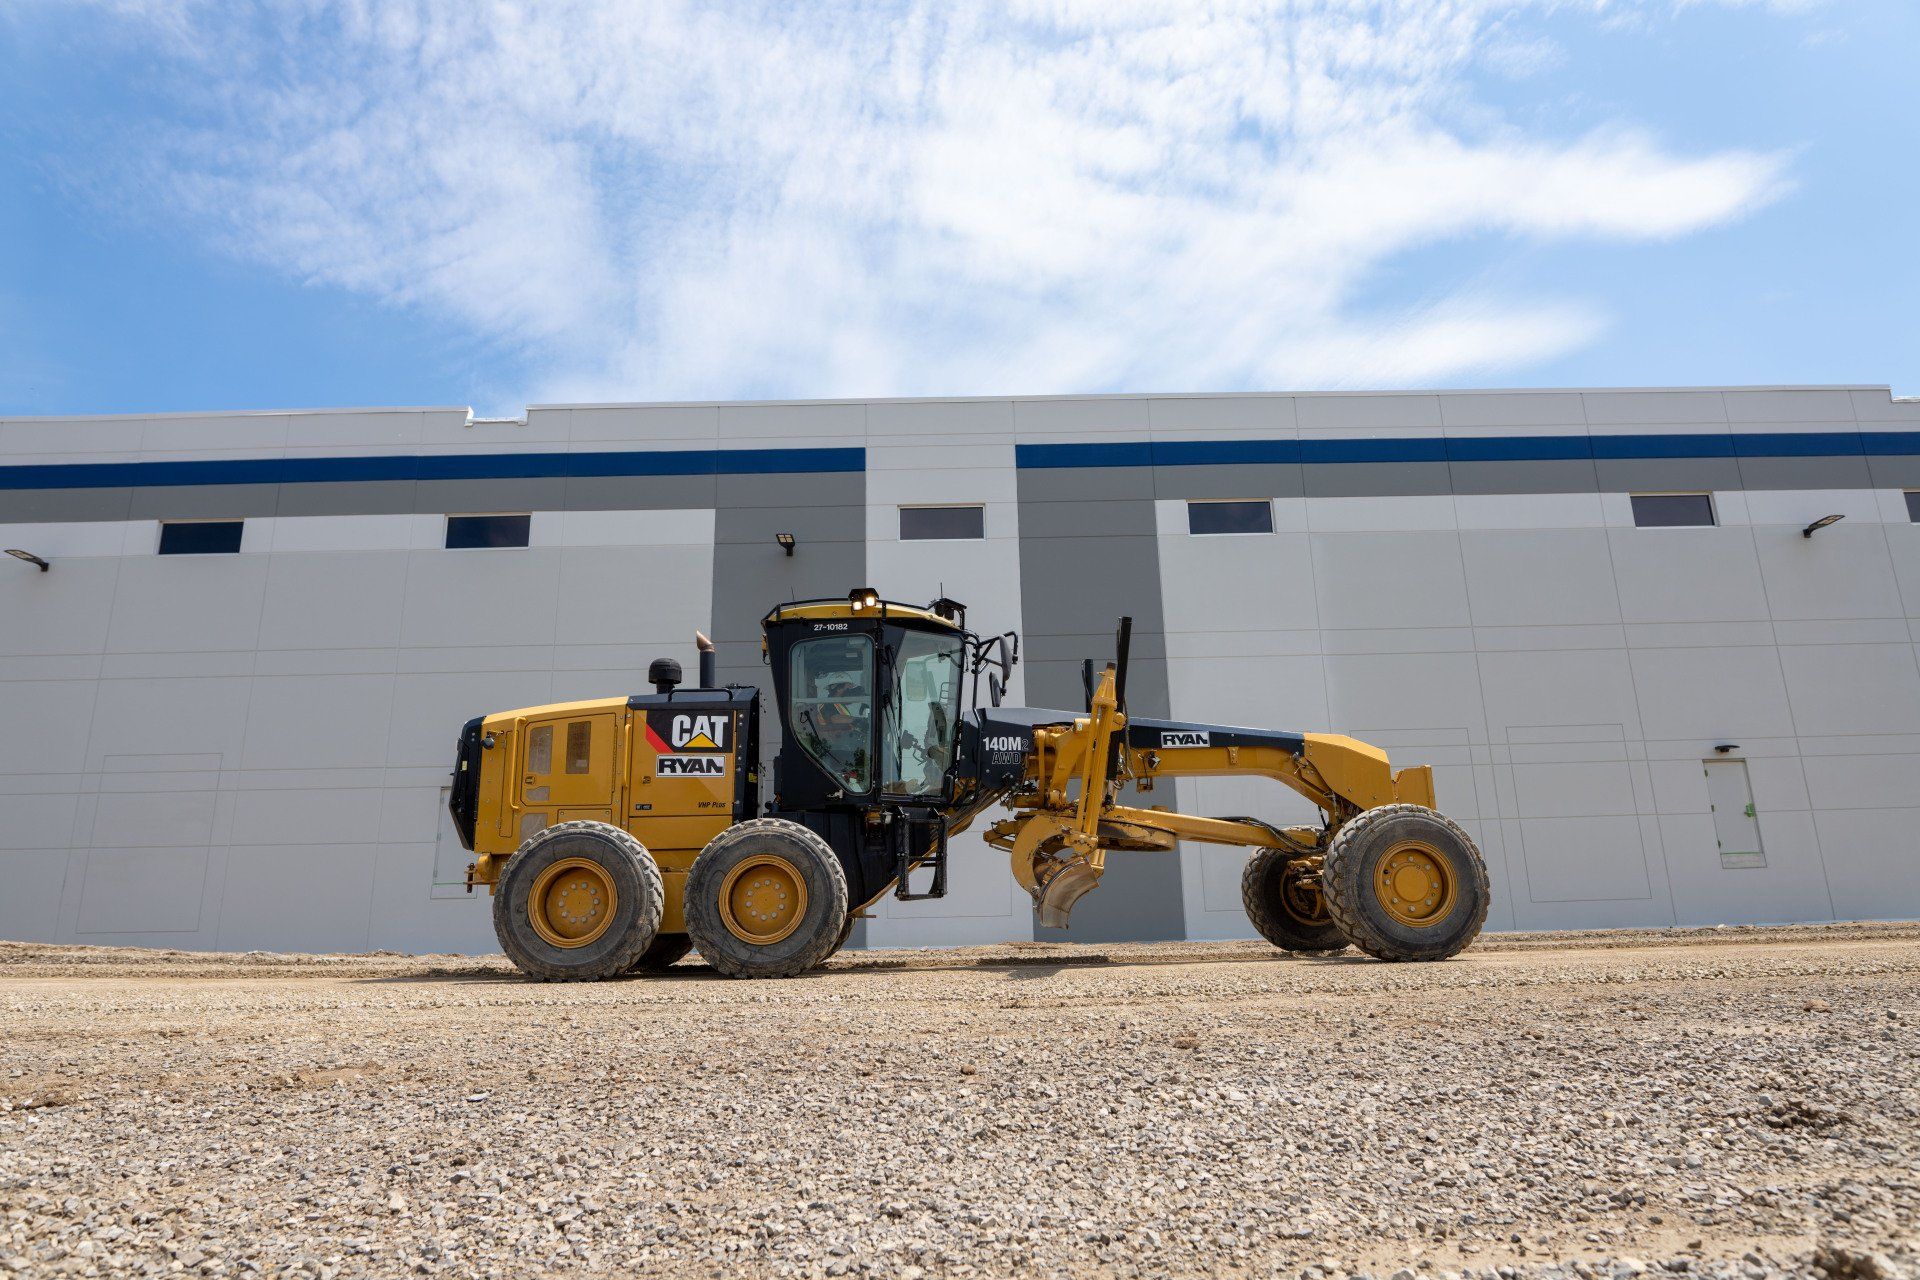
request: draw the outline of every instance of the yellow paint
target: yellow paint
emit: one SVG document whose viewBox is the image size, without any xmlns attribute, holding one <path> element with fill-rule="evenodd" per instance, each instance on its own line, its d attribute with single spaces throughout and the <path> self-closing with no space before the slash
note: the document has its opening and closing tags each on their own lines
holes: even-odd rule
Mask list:
<svg viewBox="0 0 1920 1280">
<path fill-rule="evenodd" d="M 1305 734 L 1297 752 L 1278 746 L 1133 748 L 1124 744 L 1127 715 L 1117 704 L 1114 669 L 1102 673 L 1089 711 L 1037 729 L 1025 780 L 1007 802 L 1012 814 L 986 831 L 987 842 L 1008 852 L 1015 880 L 1057 917 L 1102 876 L 1107 850 L 1167 850 L 1180 840 L 1286 850 L 1307 860 L 1318 854 L 1339 826 L 1360 812 L 1393 802 L 1435 807 L 1432 769 L 1423 765 L 1393 770 L 1384 750 L 1341 734 Z M 725 776 L 662 774 L 645 728 L 645 715 L 616 697 L 498 712 L 482 723 L 496 745 L 481 753 L 472 880 L 493 887 L 528 825 L 588 816 L 622 825 L 646 846 L 661 868 L 666 889 L 664 931 L 683 931 L 685 875 L 701 849 L 730 824 L 736 759 L 703 733 L 679 749 L 726 754 Z M 1160 778 L 1264 775 L 1294 790 L 1322 810 L 1324 826 L 1277 829 L 1258 822 L 1193 816 L 1121 804 L 1122 787 L 1150 788 Z M 795 871 L 760 863 L 753 877 L 736 882 L 725 906 L 742 937 L 792 930 L 804 906 L 775 908 L 781 900 L 804 903 L 804 883 Z M 1393 880 L 1376 886 L 1408 912 L 1441 911 L 1454 892 L 1449 865 L 1408 852 L 1394 865 Z M 864 620 L 881 616 L 957 632 L 959 626 L 927 609 L 903 605 L 857 606 L 851 599 L 779 606 L 764 621 Z M 568 752 L 569 735 L 585 724 L 585 752 Z M 732 743 L 742 740 L 744 712 L 732 712 Z M 572 918 L 564 902 L 549 911 L 550 923 Z M 549 744 L 544 758 L 535 758 L 535 731 Z M 1429 890 L 1414 899 L 1423 875 Z"/>
<path fill-rule="evenodd" d="M 726 772 L 718 776 L 658 774 L 659 755 L 645 733 L 645 709 L 628 709 L 625 697 L 560 703 L 498 713 L 483 720 L 482 733 L 494 737 L 494 747 L 481 751 L 472 882 L 494 890 L 507 861 L 522 842 L 523 821 L 530 816 L 544 819 L 546 826 L 582 818 L 621 825 L 643 843 L 661 869 L 665 893 L 662 932 L 684 932 L 683 896 L 686 873 L 700 850 L 731 823 L 736 761 L 705 735 L 696 735 L 679 752 L 706 750 L 727 756 Z M 555 906 L 548 922 L 555 937 L 564 937 L 564 912 Z M 545 730 L 548 746 L 543 761 L 531 750 L 536 730 Z M 739 741 L 744 711 L 730 711 L 729 735 Z M 587 748 L 569 757 L 569 733 L 575 745 Z"/>
<path fill-rule="evenodd" d="M 1405 841 L 1390 848 L 1378 861 L 1372 879 L 1373 892 L 1380 907 L 1397 922 L 1413 927 L 1423 927 L 1442 919 L 1451 910 L 1457 890 L 1455 875 L 1450 861 L 1431 846 L 1419 841 Z"/>
<path fill-rule="evenodd" d="M 528 919 L 539 938 L 559 949 L 577 949 L 598 940 L 609 928 L 619 903 L 617 886 L 601 865 L 585 857 L 562 858 L 541 872 L 532 886 L 528 901 Z"/>
<path fill-rule="evenodd" d="M 724 926 L 736 937 L 754 946 L 774 945 L 791 935 L 803 920 L 809 899 L 804 876 L 793 863 L 775 853 L 749 856 L 727 874 L 719 890 L 719 912 Z"/>
<path fill-rule="evenodd" d="M 882 616 L 883 609 L 879 607 L 856 609 L 850 600 L 830 600 L 779 606 L 766 616 L 767 623 L 796 620 L 875 619 Z M 884 601 L 884 616 L 888 619 L 908 620 L 933 625 L 949 631 L 959 632 L 957 624 L 926 609 Z"/>
</svg>

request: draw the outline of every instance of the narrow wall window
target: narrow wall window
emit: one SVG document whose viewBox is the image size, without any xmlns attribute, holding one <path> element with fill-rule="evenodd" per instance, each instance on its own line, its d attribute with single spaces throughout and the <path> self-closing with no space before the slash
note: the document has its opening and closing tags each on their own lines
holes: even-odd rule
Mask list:
<svg viewBox="0 0 1920 1280">
<path fill-rule="evenodd" d="M 240 552 L 244 521 L 190 521 L 162 523 L 158 551 L 162 555 L 187 554 L 224 554 Z"/>
<path fill-rule="evenodd" d="M 1920 524 L 1920 491 L 1908 491 L 1904 494 L 1906 506 L 1910 521 Z"/>
<path fill-rule="evenodd" d="M 569 774 L 584 774 L 589 773 L 592 726 L 590 721 L 572 721 L 567 726 L 565 772 Z"/>
<path fill-rule="evenodd" d="M 984 510 L 982 505 L 953 505 L 949 506 L 913 506 L 900 508 L 900 539 L 905 540 L 975 540 L 984 538 Z"/>
<path fill-rule="evenodd" d="M 1273 517 L 1271 500 L 1223 500 L 1189 501 L 1188 506 L 1189 533 L 1195 535 L 1273 533 Z"/>
<path fill-rule="evenodd" d="M 447 517 L 445 547 L 451 549 L 525 547 L 529 545 L 530 514 L 451 515 Z"/>
<path fill-rule="evenodd" d="M 1717 522 L 1710 493 L 1688 494 L 1631 494 L 1631 503 L 1635 525 L 1641 527 L 1714 526 Z"/>
</svg>

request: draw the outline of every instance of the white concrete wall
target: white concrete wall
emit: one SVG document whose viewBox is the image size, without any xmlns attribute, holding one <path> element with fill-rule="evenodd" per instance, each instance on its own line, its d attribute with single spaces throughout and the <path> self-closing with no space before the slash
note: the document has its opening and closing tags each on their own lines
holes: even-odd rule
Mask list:
<svg viewBox="0 0 1920 1280">
<path fill-rule="evenodd" d="M 1920 652 L 1920 534 L 1902 499 L 1920 459 L 1778 458 L 1583 464 L 1595 479 L 1579 492 L 1560 463 L 1458 465 L 1433 493 L 1433 464 L 1342 467 L 1303 482 L 1281 467 L 1116 467 L 1051 473 L 1023 506 L 1017 444 L 1920 430 L 1920 408 L 1874 388 L 1702 391 L 935 401 L 783 406 L 575 406 L 531 410 L 525 423 L 469 425 L 463 409 L 0 421 L 0 468 L 49 463 L 863 445 L 866 469 L 848 546 L 826 521 L 812 561 L 906 599 L 961 598 L 979 631 L 1038 626 L 1054 676 L 1125 607 L 1159 619 L 1171 711 L 1183 718 L 1350 732 L 1437 767 L 1442 804 L 1481 839 L 1495 876 L 1494 928 L 1920 916 Z M 766 477 L 499 481 L 0 491 L 0 541 L 53 559 L 53 573 L 0 559 L 0 936 L 189 947 L 492 949 L 487 901 L 460 893 L 463 864 L 440 802 L 458 724 L 489 709 L 636 689 L 654 655 L 693 663 L 691 631 L 766 608 L 761 596 L 803 569 L 758 534 L 770 506 L 819 522 L 818 501 Z M 882 904 L 863 934 L 874 945 L 1032 938 L 1028 905 L 975 832 L 956 843 L 952 896 L 940 903 Z M 1717 858 L 1699 762 L 1728 741 L 1749 764 L 1767 865 L 1729 868 Z M 1245 936 L 1235 852 L 1186 849 L 1175 886 L 1190 936 Z M 440 544 L 446 511 L 534 510 L 529 549 L 448 552 Z M 1276 787 L 1207 780 L 1179 786 L 1181 808 L 1304 820 L 1307 806 Z M 1274 534 L 1197 539 L 1186 532 L 1186 498 L 1274 496 Z M 240 555 L 156 557 L 161 516 L 245 514 Z M 1629 489 L 1713 488 L 1720 528 L 1634 529 Z M 901 543 L 900 504 L 983 502 L 985 539 Z M 1034 573 L 1071 548 L 1070 581 Z M 1847 519 L 1805 540 L 1805 522 L 1836 511 Z M 1144 892 L 1118 869 L 1101 895 Z"/>
<path fill-rule="evenodd" d="M 867 449 L 867 582 L 888 598 L 920 603 L 944 596 L 966 603 L 970 626 L 992 634 L 1021 628 L 1019 518 L 1011 405 L 1003 402 L 876 404 L 869 409 Z M 948 894 L 942 899 L 903 903 L 888 896 L 874 906 L 860 940 L 870 946 L 905 946 L 1033 939 L 1031 902 L 1008 873 L 1006 855 L 987 846 L 979 834 L 1006 812 L 996 806 L 951 842 Z M 978 540 L 900 540 L 900 507 L 931 504 L 983 505 L 985 538 Z M 1025 674 L 1014 669 L 1007 705 L 1024 703 Z M 915 891 L 925 891 L 930 873 L 916 875 Z"/>
</svg>

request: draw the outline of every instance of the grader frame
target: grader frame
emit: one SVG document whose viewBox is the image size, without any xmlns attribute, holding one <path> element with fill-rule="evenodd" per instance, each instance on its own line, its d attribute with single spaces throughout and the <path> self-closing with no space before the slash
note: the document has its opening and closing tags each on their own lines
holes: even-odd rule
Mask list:
<svg viewBox="0 0 1920 1280">
<path fill-rule="evenodd" d="M 1356 813 L 1388 804 L 1435 805 L 1431 769 L 1421 765 L 1393 771 L 1383 750 L 1343 735 L 1302 734 L 1295 740 L 1212 743 L 1213 736 L 1265 738 L 1265 733 L 1208 726 L 1164 727 L 1160 746 L 1134 747 L 1122 735 L 1129 722 L 1123 702 L 1132 619 L 1122 618 L 1117 638 L 1118 659 L 1100 674 L 1087 715 L 1062 726 L 1036 729 L 1029 785 L 1014 794 L 1015 815 L 994 824 L 984 835 L 989 844 L 1010 852 L 1013 877 L 1033 897 L 1041 924 L 1064 928 L 1073 903 L 1099 883 L 1108 850 L 1169 851 L 1181 840 L 1280 851 L 1313 862 L 1301 879 L 1317 882 L 1320 856 L 1332 830 Z M 1323 827 L 1278 827 L 1247 817 L 1203 817 L 1118 803 L 1121 788 L 1129 783 L 1146 792 L 1160 779 L 1209 776 L 1265 776 L 1293 789 L 1323 810 Z"/>
<path fill-rule="evenodd" d="M 649 673 L 655 693 L 502 712 L 470 720 L 461 734 L 450 806 L 463 841 L 475 854 L 469 883 L 490 888 L 501 945 L 525 972 L 548 979 L 591 978 L 667 966 L 694 946 L 717 970 L 738 976 L 790 976 L 819 964 L 846 940 L 854 919 L 888 892 L 907 900 L 944 894 L 949 840 L 999 804 L 1006 813 L 983 832 L 987 844 L 1005 851 L 1043 926 L 1066 926 L 1075 903 L 1102 879 L 1109 850 L 1168 851 L 1185 841 L 1250 848 L 1241 894 L 1254 928 L 1281 949 L 1313 953 L 1353 945 L 1385 959 L 1441 959 L 1459 952 L 1482 927 L 1489 897 L 1484 866 L 1469 836 L 1437 812 L 1429 767 L 1392 768 L 1384 751 L 1349 737 L 1132 717 L 1125 703 L 1132 623 L 1122 618 L 1113 660 L 1096 676 L 1086 664 L 1084 713 L 1000 706 L 1019 649 L 1015 636 L 980 638 L 966 628 L 964 607 L 945 598 L 925 607 L 894 604 L 863 587 L 843 599 L 779 605 L 762 622 L 781 730 L 765 806 L 759 756 L 761 693 L 751 686 L 714 687 L 711 646 L 703 640 L 699 687 L 679 690 L 679 664 L 661 659 Z M 1251 816 L 1203 817 L 1130 801 L 1126 789 L 1150 793 L 1161 778 L 1266 776 L 1305 797 L 1320 810 L 1320 825 L 1282 827 Z M 562 779 L 543 749 L 563 736 L 586 774 Z M 930 890 L 911 892 L 912 871 L 932 866 Z"/>
</svg>

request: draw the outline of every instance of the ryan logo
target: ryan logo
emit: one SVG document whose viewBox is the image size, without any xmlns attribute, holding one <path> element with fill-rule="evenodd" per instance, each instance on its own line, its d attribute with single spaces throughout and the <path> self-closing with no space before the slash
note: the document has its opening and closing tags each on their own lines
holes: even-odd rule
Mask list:
<svg viewBox="0 0 1920 1280">
<path fill-rule="evenodd" d="M 1161 733 L 1161 748 L 1177 748 L 1208 747 L 1210 743 L 1210 733 L 1206 731 L 1182 730 L 1166 730 Z"/>
<path fill-rule="evenodd" d="M 655 772 L 658 777 L 722 777 L 726 774 L 728 741 L 731 716 L 726 714 L 703 715 L 655 711 L 648 714 L 646 728 L 647 739 L 657 756 Z"/>
</svg>

